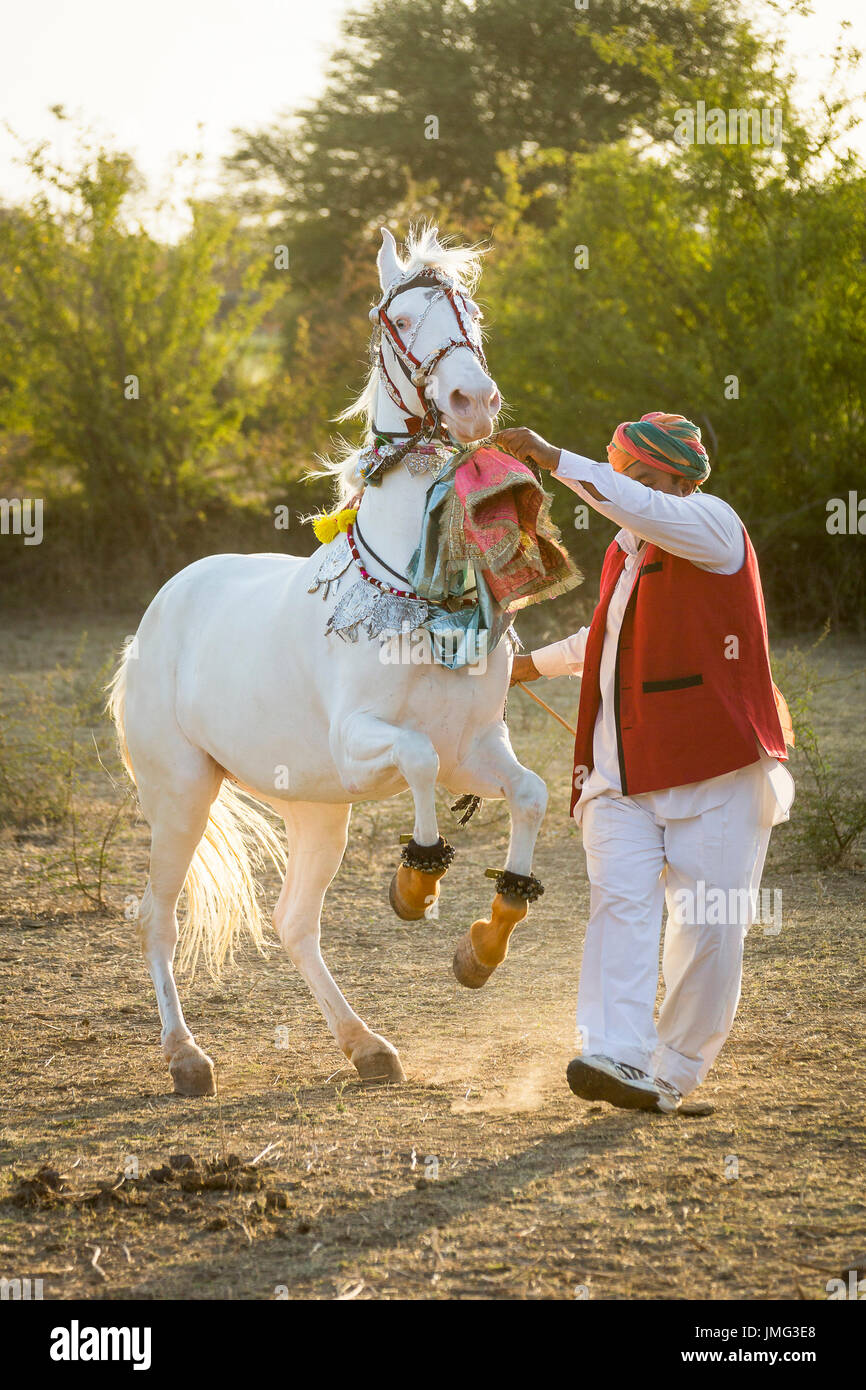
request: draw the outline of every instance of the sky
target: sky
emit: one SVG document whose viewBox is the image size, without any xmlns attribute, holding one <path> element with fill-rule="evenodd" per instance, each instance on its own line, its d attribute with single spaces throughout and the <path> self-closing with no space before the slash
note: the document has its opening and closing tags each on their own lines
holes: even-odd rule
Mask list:
<svg viewBox="0 0 866 1390">
<path fill-rule="evenodd" d="M 26 172 L 19 167 L 20 145 L 8 132 L 7 125 L 27 144 L 49 138 L 61 156 L 74 145 L 71 125 L 58 125 L 48 108 L 61 104 L 68 115 L 133 155 L 153 191 L 166 189 L 177 155 L 202 150 L 204 178 L 218 171 L 221 158 L 233 150 L 233 128 L 258 129 L 317 94 L 346 0 L 148 0 L 144 5 L 129 5 L 120 0 L 0 0 L 0 200 L 10 202 L 25 196 L 30 186 Z"/>
<path fill-rule="evenodd" d="M 62 157 L 72 144 L 71 125 L 57 125 L 48 108 L 60 103 L 71 116 L 134 155 L 152 191 L 165 190 L 177 154 L 202 150 L 203 181 L 217 177 L 221 158 L 233 149 L 233 128 L 256 129 L 301 104 L 321 90 L 324 66 L 347 0 L 149 0 L 145 6 L 129 5 L 120 0 L 0 0 L 0 201 L 13 202 L 25 198 L 30 190 L 26 173 L 15 162 L 21 151 L 8 126 L 27 143 L 61 136 L 54 147 Z M 791 51 L 803 83 L 804 101 L 814 101 L 827 87 L 828 59 L 841 19 L 850 19 L 852 39 L 866 52 L 866 5 L 863 0 L 815 0 L 816 15 L 790 24 Z M 866 122 L 852 141 L 866 154 Z"/>
</svg>

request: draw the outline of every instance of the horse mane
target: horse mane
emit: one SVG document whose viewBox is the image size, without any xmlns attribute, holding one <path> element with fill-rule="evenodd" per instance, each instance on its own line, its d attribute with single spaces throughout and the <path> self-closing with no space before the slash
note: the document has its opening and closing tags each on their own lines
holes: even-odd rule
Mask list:
<svg viewBox="0 0 866 1390">
<path fill-rule="evenodd" d="M 465 247 L 452 244 L 450 238 L 440 241 L 436 227 L 426 223 L 416 227 L 411 227 L 405 245 L 405 257 L 400 259 L 401 274 L 415 274 L 425 269 L 437 269 L 452 280 L 469 296 L 473 295 L 481 273 L 481 260 L 486 248 L 478 245 Z M 338 439 L 335 455 L 321 458 L 322 467 L 306 473 L 307 478 L 327 476 L 333 478 L 337 486 L 337 502 L 343 505 L 357 492 L 362 482 L 356 470 L 360 450 L 346 441 Z M 362 418 L 367 433 L 372 429 L 379 370 L 374 362 L 361 393 L 335 419 L 336 424 Z"/>
</svg>

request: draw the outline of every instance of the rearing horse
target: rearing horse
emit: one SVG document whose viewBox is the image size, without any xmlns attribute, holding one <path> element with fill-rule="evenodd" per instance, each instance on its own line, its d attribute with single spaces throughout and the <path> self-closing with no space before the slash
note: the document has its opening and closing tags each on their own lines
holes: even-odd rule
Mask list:
<svg viewBox="0 0 866 1390">
<path fill-rule="evenodd" d="M 341 1049 L 364 1079 L 404 1080 L 399 1054 L 354 1012 L 330 974 L 319 949 L 322 900 L 343 858 L 353 801 L 385 799 L 410 789 L 415 809 L 414 830 L 391 887 L 391 904 L 404 919 L 419 919 L 435 898 L 453 852 L 438 832 L 434 788 L 506 799 L 511 817 L 510 845 L 490 917 L 474 923 L 458 945 L 453 967 L 460 983 L 478 988 L 505 957 L 509 934 L 540 887 L 531 874 L 533 851 L 546 806 L 546 786 L 513 753 L 503 715 L 512 648 L 504 639 L 483 662 L 451 669 L 435 662 L 384 663 L 375 633 L 355 641 L 330 628 L 347 574 L 331 574 L 328 555 L 351 542 L 340 562 L 361 594 L 394 595 L 417 542 L 436 449 L 417 450 L 418 439 L 470 443 L 488 436 L 502 402 L 483 358 L 478 309 L 470 296 L 478 273 L 478 256 L 439 244 L 435 228 L 410 239 L 405 264 L 386 229 L 377 260 L 383 298 L 372 312 L 376 349 L 367 388 L 349 414 L 364 412 L 377 442 L 333 465 L 343 502 L 360 492 L 356 532 L 306 558 L 275 554 L 210 556 L 180 571 L 157 594 L 124 652 L 108 696 L 123 755 L 151 830 L 150 872 L 137 923 L 159 1004 L 162 1046 L 177 1093 L 213 1094 L 213 1065 L 186 1025 L 174 976 L 178 898 L 186 887 L 185 957 L 219 968 L 244 925 L 260 946 L 265 938 L 254 880 L 264 857 L 286 870 L 272 922 L 287 953 L 304 977 Z M 277 811 L 286 825 L 289 857 L 265 817 L 238 789 Z"/>
</svg>

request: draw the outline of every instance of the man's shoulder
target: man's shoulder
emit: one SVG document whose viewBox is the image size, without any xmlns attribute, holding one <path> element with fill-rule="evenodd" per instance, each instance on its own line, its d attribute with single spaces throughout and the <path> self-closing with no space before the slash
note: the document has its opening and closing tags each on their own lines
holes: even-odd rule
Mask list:
<svg viewBox="0 0 866 1390">
<path fill-rule="evenodd" d="M 739 572 L 750 549 L 750 542 L 745 524 L 731 505 L 719 496 L 709 493 L 697 492 L 688 499 L 698 510 L 703 517 L 708 537 L 712 537 L 712 550 L 716 558 L 711 560 L 708 556 L 703 562 L 694 557 L 690 561 L 696 568 L 726 576 Z"/>
<path fill-rule="evenodd" d="M 726 501 L 717 495 L 699 490 L 693 494 L 692 500 L 697 503 L 708 512 L 721 518 L 730 519 L 745 529 L 743 521 L 733 507 Z"/>
</svg>

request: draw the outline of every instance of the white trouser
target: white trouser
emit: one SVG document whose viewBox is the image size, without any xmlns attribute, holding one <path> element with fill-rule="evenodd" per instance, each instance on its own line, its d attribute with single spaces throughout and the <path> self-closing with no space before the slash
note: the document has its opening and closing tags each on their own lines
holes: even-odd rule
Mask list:
<svg viewBox="0 0 866 1390">
<path fill-rule="evenodd" d="M 685 1095 L 703 1081 L 729 1033 L 739 1002 L 744 938 L 752 921 L 770 834 L 766 811 L 766 780 L 757 764 L 754 775 L 740 775 L 730 798 L 698 815 L 681 819 L 663 818 L 633 798 L 601 795 L 586 804 L 581 828 L 592 892 L 580 977 L 577 1020 L 584 1053 L 604 1054 L 667 1080 Z M 659 945 L 665 899 L 668 909 L 662 966 L 665 991 L 656 1029 L 653 1019 L 658 983 Z M 733 910 L 719 912 L 720 888 Z"/>
</svg>

